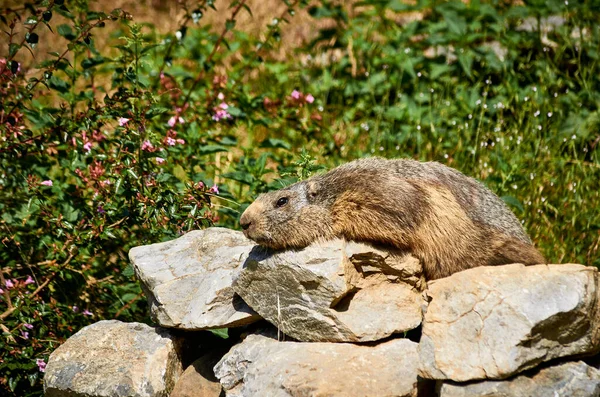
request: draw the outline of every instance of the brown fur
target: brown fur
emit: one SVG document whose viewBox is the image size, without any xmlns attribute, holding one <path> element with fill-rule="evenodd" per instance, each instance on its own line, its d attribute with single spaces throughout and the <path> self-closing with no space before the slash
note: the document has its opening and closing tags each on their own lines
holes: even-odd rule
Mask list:
<svg viewBox="0 0 600 397">
<path fill-rule="evenodd" d="M 372 158 L 349 163 L 324 174 L 290 186 L 284 189 L 262 195 L 246 209 L 240 220 L 246 236 L 262 245 L 276 249 L 302 248 L 317 240 L 325 240 L 338 237 L 356 241 L 396 247 L 413 253 L 422 261 L 427 279 L 444 277 L 458 271 L 477 266 L 505 264 L 518 262 L 528 264 L 545 263 L 544 259 L 531 243 L 517 219 L 499 198 L 477 181 L 439 163 L 421 163 L 410 160 L 387 160 Z M 281 198 L 288 201 L 278 206 Z"/>
</svg>

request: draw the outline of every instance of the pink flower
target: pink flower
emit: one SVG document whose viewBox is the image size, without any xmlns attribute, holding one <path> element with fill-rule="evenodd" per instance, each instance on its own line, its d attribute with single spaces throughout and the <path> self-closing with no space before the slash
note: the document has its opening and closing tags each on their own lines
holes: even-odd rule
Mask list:
<svg viewBox="0 0 600 397">
<path fill-rule="evenodd" d="M 166 160 L 160 157 L 156 157 L 155 160 L 157 164 L 163 164 Z"/>
<path fill-rule="evenodd" d="M 141 146 L 141 150 L 146 151 L 152 151 L 154 148 L 152 144 L 149 140 L 144 140 Z"/>
<path fill-rule="evenodd" d="M 170 127 L 174 127 L 177 123 L 178 121 L 181 125 L 182 124 L 184 123 L 184 119 L 181 117 L 179 117 L 173 116 L 169 119 L 168 124 Z"/>
<path fill-rule="evenodd" d="M 196 188 L 199 189 L 203 189 L 205 185 L 204 184 L 202 181 L 200 181 L 196 183 Z"/>
<path fill-rule="evenodd" d="M 185 145 L 185 140 L 181 139 L 176 139 L 176 142 L 183 145 L 184 143 Z"/>
<path fill-rule="evenodd" d="M 307 94 L 305 98 L 306 102 L 310 104 L 314 102 L 314 98 L 311 94 Z"/>
<path fill-rule="evenodd" d="M 121 116 L 118 120 L 119 126 L 121 126 L 121 127 L 126 125 L 130 119 L 122 117 Z"/>
<path fill-rule="evenodd" d="M 93 313 L 86 309 L 82 312 L 83 315 L 88 316 L 93 316 Z"/>
<path fill-rule="evenodd" d="M 231 119 L 232 117 L 226 110 L 222 109 L 221 110 L 217 110 L 217 112 L 213 115 L 212 119 L 216 121 L 218 121 L 222 119 Z"/>
<path fill-rule="evenodd" d="M 209 190 L 211 193 L 219 195 L 217 194 L 219 194 L 219 190 L 217 185 L 216 184 L 212 186 Z"/>
<path fill-rule="evenodd" d="M 166 140 L 166 144 L 169 146 L 174 146 L 176 145 L 176 141 L 175 139 L 171 137 L 167 137 Z"/>
<path fill-rule="evenodd" d="M 45 180 L 41 182 L 41 185 L 49 186 L 53 186 L 53 184 L 52 180 Z"/>
<path fill-rule="evenodd" d="M 0 288 L 0 294 L 3 294 L 4 292 L 4 290 Z"/>
<path fill-rule="evenodd" d="M 29 339 L 29 333 L 25 331 L 20 330 L 22 331 L 20 331 L 22 337 L 25 339 Z"/>
<path fill-rule="evenodd" d="M 224 110 L 228 109 L 229 106 L 224 102 L 222 102 L 222 103 L 218 105 L 218 107 Z"/>
<path fill-rule="evenodd" d="M 26 323 L 22 325 L 24 326 L 24 327 L 31 330 L 32 329 L 35 327 L 31 324 Z"/>
<path fill-rule="evenodd" d="M 88 142 L 84 144 L 83 147 L 86 152 L 87 153 L 89 153 L 91 151 L 92 143 L 90 142 Z"/>
<path fill-rule="evenodd" d="M 45 370 L 47 363 L 42 359 L 36 359 L 36 364 L 38 367 L 40 372 L 45 372 Z"/>
<path fill-rule="evenodd" d="M 76 313 L 77 312 L 79 311 L 79 308 L 76 306 L 72 306 L 72 311 Z"/>
<path fill-rule="evenodd" d="M 14 287 L 14 283 L 9 279 L 8 278 L 5 282 L 6 287 L 9 289 Z"/>
<path fill-rule="evenodd" d="M 225 97 L 223 93 L 221 92 L 219 92 L 217 96 L 218 99 L 222 101 L 223 101 Z"/>
<path fill-rule="evenodd" d="M 301 93 L 299 91 L 295 90 L 293 90 L 291 94 L 291 97 L 294 99 L 300 99 L 301 95 Z"/>
<path fill-rule="evenodd" d="M 25 285 L 34 284 L 35 282 L 31 276 L 28 276 L 24 282 Z"/>
</svg>

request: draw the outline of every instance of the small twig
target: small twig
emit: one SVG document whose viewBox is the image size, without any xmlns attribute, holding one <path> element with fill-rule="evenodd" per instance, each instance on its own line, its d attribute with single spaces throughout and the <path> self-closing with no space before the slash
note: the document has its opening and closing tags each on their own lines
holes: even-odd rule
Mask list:
<svg viewBox="0 0 600 397">
<path fill-rule="evenodd" d="M 56 276 L 58 274 L 58 270 L 49 276 L 32 294 L 28 295 L 29 297 L 33 297 L 40 293 Z M 8 309 L 0 315 L 0 320 L 4 320 L 6 318 L 15 311 L 17 307 L 13 306 L 9 303 L 9 309 Z M 61 270 L 63 268 L 70 262 L 74 255 L 70 254 L 66 261 L 60 266 Z M 6 295 L 10 303 L 10 297 L 8 293 Z M 4 280 L 3 276 L 0 274 L 1 279 Z"/>
<path fill-rule="evenodd" d="M 141 292 L 133 298 L 120 309 L 117 312 L 114 317 L 115 318 L 119 317 L 119 316 L 123 311 L 127 309 L 144 294 Z"/>
<path fill-rule="evenodd" d="M 299 0 L 296 0 L 288 6 L 286 8 L 280 15 L 278 19 L 279 20 L 281 20 L 285 18 L 286 14 L 288 14 L 289 10 L 294 8 L 299 2 Z M 267 43 L 273 35 L 274 30 L 276 29 L 270 29 L 267 34 L 265 38 L 262 42 L 263 43 Z M 258 55 L 260 51 L 256 51 L 254 56 L 258 56 Z M 264 45 L 263 48 L 265 48 Z"/>
<path fill-rule="evenodd" d="M 87 36 L 91 30 L 100 24 L 111 18 L 99 19 L 96 23 L 89 25 L 87 29 L 80 33 L 80 34 L 77 38 L 73 40 L 75 42 Z M 45 71 L 52 72 L 56 70 L 59 64 L 71 50 L 68 47 L 54 62 L 52 66 Z M 9 111 L 4 115 L 4 113 L 0 119 L 0 123 L 4 123 L 8 115 L 9 117 L 19 104 L 18 100 Z M 32 92 L 35 87 L 42 81 L 42 79 L 38 79 L 27 89 L 26 93 Z M 6 64 L 8 66 L 8 60 Z M 36 24 L 34 27 L 38 25 Z"/>
<path fill-rule="evenodd" d="M 112 228 L 119 225 L 124 222 L 124 221 L 128 219 L 128 217 L 125 217 L 120 220 L 108 226 L 107 228 Z"/>
<path fill-rule="evenodd" d="M 12 266 L 8 266 L 1 269 L 0 272 L 4 273 L 13 270 L 19 270 L 29 268 L 46 265 L 52 265 L 56 264 L 56 260 L 48 260 L 40 262 L 33 264 L 16 264 Z"/>
<path fill-rule="evenodd" d="M 204 77 L 205 71 L 202 69 L 194 80 L 183 101 L 182 109 L 185 109 L 187 105 L 192 93 L 197 85 Z M 219 48 L 225 36 L 229 30 L 226 24 L 223 31 L 218 38 L 211 52 L 207 58 L 204 64 L 209 64 L 212 60 Z M 228 21 L 233 21 L 246 2 L 246 0 L 241 0 L 232 13 L 232 14 Z"/>
</svg>

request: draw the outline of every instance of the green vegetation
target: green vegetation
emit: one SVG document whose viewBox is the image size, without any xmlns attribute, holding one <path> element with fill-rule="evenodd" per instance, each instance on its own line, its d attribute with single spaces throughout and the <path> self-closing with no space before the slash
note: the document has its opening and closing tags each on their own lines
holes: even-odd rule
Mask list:
<svg viewBox="0 0 600 397">
<path fill-rule="evenodd" d="M 45 0 L 13 10 L 0 9 L 0 24 L 6 33 L 0 61 L 0 311 L 0 394 L 41 395 L 41 371 L 50 352 L 85 324 L 110 317 L 130 321 L 147 321 L 145 302 L 126 257 L 130 247 L 171 239 L 189 230 L 215 224 L 236 229 L 238 216 L 256 195 L 358 157 L 372 155 L 440 161 L 483 181 L 511 206 L 549 262 L 573 262 L 600 267 L 600 194 L 600 64 L 600 10 L 590 2 L 556 1 L 512 5 L 508 2 L 418 1 L 414 6 L 398 1 L 365 0 L 350 7 L 324 0 L 307 10 L 320 28 L 309 42 L 279 57 L 281 32 L 294 27 L 294 14 L 304 9 L 304 2 L 294 1 L 257 37 L 235 28 L 238 16 L 251 11 L 244 0 L 227 5 L 200 0 L 185 10 L 180 30 L 162 35 L 151 25 L 138 23 L 123 9 L 104 14 L 86 1 Z M 215 6 L 229 15 L 222 31 L 202 22 Z M 30 58 L 43 39 L 52 51 Z"/>
</svg>

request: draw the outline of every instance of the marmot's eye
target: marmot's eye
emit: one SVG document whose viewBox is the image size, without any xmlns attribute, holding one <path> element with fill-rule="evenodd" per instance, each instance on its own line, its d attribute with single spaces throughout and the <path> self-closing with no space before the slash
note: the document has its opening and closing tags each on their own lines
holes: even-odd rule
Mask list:
<svg viewBox="0 0 600 397">
<path fill-rule="evenodd" d="M 282 197 L 280 198 L 279 198 L 276 204 L 276 207 L 281 207 L 287 204 L 288 202 L 288 198 L 286 197 Z"/>
</svg>

